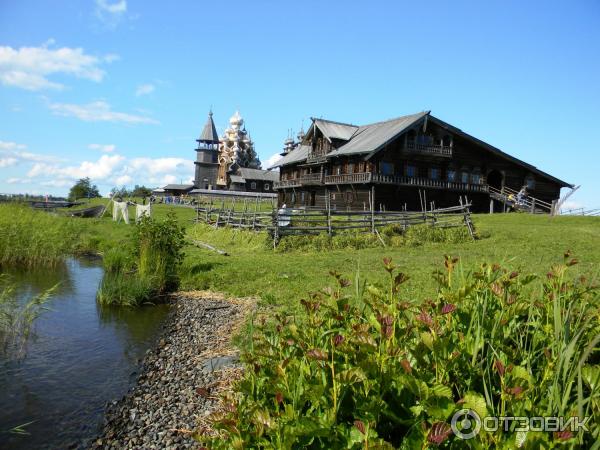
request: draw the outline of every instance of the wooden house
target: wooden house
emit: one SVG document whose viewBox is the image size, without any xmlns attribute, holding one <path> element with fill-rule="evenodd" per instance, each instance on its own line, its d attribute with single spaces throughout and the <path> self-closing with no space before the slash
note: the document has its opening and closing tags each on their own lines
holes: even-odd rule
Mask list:
<svg viewBox="0 0 600 450">
<path fill-rule="evenodd" d="M 573 186 L 492 146 L 433 116 L 428 111 L 361 126 L 313 118 L 309 129 L 299 142 L 292 144 L 286 141 L 286 149 L 277 165 L 280 169 L 280 180 L 275 183 L 279 204 L 285 204 L 289 207 L 325 207 L 327 202 L 335 209 L 369 209 L 372 200 L 376 209 L 395 210 L 420 210 L 423 204 L 445 207 L 458 204 L 460 196 L 467 196 L 475 211 L 489 211 L 494 204 L 495 193 L 504 188 L 519 190 L 526 184 L 529 195 L 549 204 L 560 198 L 560 188 Z M 497 204 L 496 211 L 504 205 Z"/>
</svg>

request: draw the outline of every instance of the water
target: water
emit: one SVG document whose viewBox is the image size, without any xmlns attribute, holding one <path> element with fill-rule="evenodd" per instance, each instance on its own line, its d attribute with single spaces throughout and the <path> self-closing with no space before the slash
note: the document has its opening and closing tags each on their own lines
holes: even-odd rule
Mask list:
<svg viewBox="0 0 600 450">
<path fill-rule="evenodd" d="M 60 282 L 60 286 L 47 305 L 51 310 L 44 313 L 35 323 L 35 334 L 29 340 L 23 357 L 0 355 L 0 449 L 26 449 L 85 448 L 101 429 L 105 402 L 121 398 L 134 383 L 140 360 L 157 337 L 168 310 L 167 306 L 152 306 L 135 309 L 103 308 L 96 303 L 95 295 L 103 273 L 99 260 L 80 260 L 71 259 L 59 270 L 10 273 L 18 287 L 18 295 L 25 299 Z M 25 436 L 10 434 L 3 431 L 34 420 L 26 429 L 30 434 Z"/>
</svg>

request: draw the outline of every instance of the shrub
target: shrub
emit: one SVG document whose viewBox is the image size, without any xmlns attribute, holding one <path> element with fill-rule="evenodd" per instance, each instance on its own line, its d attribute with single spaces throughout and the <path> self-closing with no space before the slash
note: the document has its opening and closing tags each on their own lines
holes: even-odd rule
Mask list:
<svg viewBox="0 0 600 450">
<path fill-rule="evenodd" d="M 183 261 L 184 229 L 178 223 L 173 213 L 169 213 L 165 220 L 159 221 L 144 216 L 136 226 L 132 236 L 130 245 L 119 248 L 114 248 L 107 251 L 104 256 L 104 266 L 106 271 L 97 295 L 97 299 L 101 304 L 114 305 L 133 306 L 148 302 L 159 296 L 177 288 L 179 281 L 178 270 Z"/>
<path fill-rule="evenodd" d="M 213 416 L 213 436 L 204 429 L 196 438 L 215 448 L 426 448 L 441 445 L 453 448 L 590 448 L 600 437 L 600 356 L 598 350 L 600 331 L 598 289 L 583 279 L 572 279 L 567 271 L 578 262 L 567 253 L 563 264 L 552 267 L 543 279 L 485 263 L 473 273 L 461 273 L 455 258 L 445 257 L 445 271 L 434 274 L 440 286 L 436 298 L 418 302 L 404 297 L 403 284 L 409 279 L 387 259 L 383 261 L 390 280 L 386 287 L 353 283 L 334 272 L 335 284 L 300 301 L 306 313 L 297 317 L 277 316 L 274 321 L 256 327 L 250 348 L 243 356 L 248 369 L 237 387 L 237 394 L 228 399 L 225 412 Z M 481 416 L 538 416 L 589 417 L 589 432 L 481 432 L 472 439 L 463 441 L 451 434 L 451 417 L 465 407 Z"/>
</svg>

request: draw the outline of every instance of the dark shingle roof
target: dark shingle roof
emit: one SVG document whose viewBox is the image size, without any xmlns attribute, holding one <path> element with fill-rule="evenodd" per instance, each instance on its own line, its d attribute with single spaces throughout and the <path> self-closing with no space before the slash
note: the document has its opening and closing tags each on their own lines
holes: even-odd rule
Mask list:
<svg viewBox="0 0 600 450">
<path fill-rule="evenodd" d="M 310 145 L 300 145 L 277 161 L 272 167 L 279 167 L 291 164 L 293 164 L 305 161 L 311 148 Z"/>
<path fill-rule="evenodd" d="M 339 139 L 348 141 L 359 128 L 359 127 L 354 125 L 331 121 L 323 119 L 313 119 L 315 124 L 321 131 L 326 138 L 330 141 L 333 139 Z"/>
<path fill-rule="evenodd" d="M 212 111 L 209 113 L 207 121 L 201 134 L 199 140 L 203 141 L 207 141 L 218 142 L 219 139 L 214 122 L 212 118 Z"/>
<path fill-rule="evenodd" d="M 195 186 L 192 184 L 168 184 L 161 189 L 166 190 L 178 190 L 185 191 L 190 190 Z"/>
<path fill-rule="evenodd" d="M 246 180 L 251 180 L 274 181 L 279 181 L 279 172 L 277 171 L 264 170 L 247 168 L 240 168 L 238 172 L 239 176 L 240 176 Z"/>
</svg>

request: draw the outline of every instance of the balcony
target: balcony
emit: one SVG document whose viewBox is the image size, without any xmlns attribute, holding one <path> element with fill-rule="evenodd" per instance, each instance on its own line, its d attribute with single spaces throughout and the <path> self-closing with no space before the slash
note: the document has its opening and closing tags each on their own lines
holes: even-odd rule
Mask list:
<svg viewBox="0 0 600 450">
<path fill-rule="evenodd" d="M 326 154 L 314 153 L 309 153 L 306 160 L 306 164 L 321 164 L 326 162 L 327 160 L 327 156 Z"/>
<path fill-rule="evenodd" d="M 367 183 L 383 184 L 409 186 L 460 191 L 479 192 L 488 192 L 488 185 L 484 184 L 476 184 L 464 183 L 435 179 L 388 175 L 377 173 L 365 172 L 361 173 L 345 174 L 324 176 L 320 173 L 304 175 L 298 178 L 291 180 L 284 180 L 274 183 L 274 189 L 296 187 L 314 185 L 366 184 Z"/>
<path fill-rule="evenodd" d="M 406 142 L 404 149 L 411 152 L 429 155 L 439 156 L 451 158 L 453 151 L 453 147 L 436 144 L 420 144 L 413 142 Z"/>
<path fill-rule="evenodd" d="M 274 183 L 274 189 L 283 188 L 290 188 L 303 186 L 310 185 L 323 185 L 323 173 L 315 173 L 313 174 L 309 174 L 303 175 L 297 178 L 285 180 L 281 180 Z"/>
</svg>

